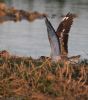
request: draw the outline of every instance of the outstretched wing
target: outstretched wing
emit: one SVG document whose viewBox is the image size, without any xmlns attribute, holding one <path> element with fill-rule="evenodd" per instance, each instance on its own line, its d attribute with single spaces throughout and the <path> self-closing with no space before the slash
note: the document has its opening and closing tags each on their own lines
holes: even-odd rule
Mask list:
<svg viewBox="0 0 88 100">
<path fill-rule="evenodd" d="M 51 57 L 56 59 L 56 57 L 60 57 L 60 52 L 61 54 L 60 49 L 60 42 L 56 33 L 53 27 L 50 22 L 47 18 L 46 16 L 45 21 L 47 27 L 48 37 L 50 43 L 51 49 Z"/>
<path fill-rule="evenodd" d="M 57 29 L 56 33 L 58 36 L 60 40 L 61 50 L 61 54 L 63 55 L 67 55 L 68 53 L 68 40 L 69 34 L 68 34 L 70 30 L 71 26 L 73 22 L 73 18 L 76 16 L 73 14 L 69 13 L 62 19 L 61 23 L 60 23 L 58 28 Z"/>
</svg>

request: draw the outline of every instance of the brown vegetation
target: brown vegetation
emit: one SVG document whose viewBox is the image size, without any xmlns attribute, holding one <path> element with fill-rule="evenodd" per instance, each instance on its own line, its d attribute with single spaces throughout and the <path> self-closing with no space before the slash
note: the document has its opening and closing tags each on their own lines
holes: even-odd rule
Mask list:
<svg viewBox="0 0 88 100">
<path fill-rule="evenodd" d="M 47 16 L 47 15 L 43 13 L 42 15 L 41 13 L 34 11 L 36 12 L 28 12 L 23 10 L 19 10 L 13 7 L 9 7 L 5 4 L 4 3 L 0 3 L 0 23 L 2 23 L 6 21 L 16 21 L 14 22 L 19 21 L 20 21 L 24 19 L 28 21 L 33 21 L 37 19 L 44 17 L 42 16 Z"/>
<path fill-rule="evenodd" d="M 88 60 L 86 60 L 82 61 L 77 64 L 71 64 L 65 61 L 59 61 L 56 63 L 51 61 L 50 58 L 46 57 L 42 59 L 43 58 L 37 59 L 33 59 L 30 57 L 25 57 L 9 56 L 9 57 L 1 55 L 0 58 L 0 96 L 1 100 L 10 100 L 8 99 L 15 100 L 88 100 Z"/>
</svg>

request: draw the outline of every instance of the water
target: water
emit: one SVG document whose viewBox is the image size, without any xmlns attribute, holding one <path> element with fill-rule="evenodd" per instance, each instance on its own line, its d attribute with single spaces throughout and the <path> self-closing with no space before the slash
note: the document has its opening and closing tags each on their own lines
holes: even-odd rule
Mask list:
<svg viewBox="0 0 88 100">
<path fill-rule="evenodd" d="M 22 9 L 28 11 L 37 11 L 42 13 L 46 13 L 50 16 L 49 19 L 56 30 L 61 20 L 61 15 L 66 14 L 69 12 L 75 13 L 79 16 L 74 20 L 74 22 L 71 29 L 69 39 L 69 56 L 81 54 L 84 58 L 88 58 L 88 0 L 50 0 L 12 0 L 2 0 L 10 6 L 13 6 L 17 8 L 18 9 Z M 43 55 L 48 56 L 50 55 L 50 47 L 47 35 L 47 32 L 44 20 L 37 20 L 33 22 L 28 22 L 24 20 L 25 21 L 13 23 L 15 22 L 9 22 L 9 21 L 2 24 L 0 24 L 0 51 L 4 49 L 8 51 L 12 54 L 22 56 L 27 56 L 38 57 Z M 55 13 L 56 17 L 55 18 L 51 18 L 52 14 L 53 16 Z"/>
</svg>

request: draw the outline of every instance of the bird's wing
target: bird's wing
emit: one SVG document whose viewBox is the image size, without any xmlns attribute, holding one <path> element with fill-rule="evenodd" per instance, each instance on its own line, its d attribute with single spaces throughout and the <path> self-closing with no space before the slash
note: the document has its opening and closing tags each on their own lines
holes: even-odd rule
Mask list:
<svg viewBox="0 0 88 100">
<path fill-rule="evenodd" d="M 59 40 L 60 38 L 61 52 L 62 55 L 67 55 L 68 53 L 68 40 L 69 34 L 68 34 L 70 30 L 71 26 L 73 22 L 73 20 L 75 16 L 74 14 L 69 13 L 62 19 L 61 24 L 60 22 L 58 29 L 57 27 L 56 35 L 57 33 Z"/>
<path fill-rule="evenodd" d="M 48 34 L 48 38 L 50 43 L 51 49 L 51 57 L 53 58 L 61 56 L 60 55 L 60 42 L 56 33 L 53 27 L 50 22 L 47 18 L 46 16 L 45 21 L 46 25 Z"/>
</svg>

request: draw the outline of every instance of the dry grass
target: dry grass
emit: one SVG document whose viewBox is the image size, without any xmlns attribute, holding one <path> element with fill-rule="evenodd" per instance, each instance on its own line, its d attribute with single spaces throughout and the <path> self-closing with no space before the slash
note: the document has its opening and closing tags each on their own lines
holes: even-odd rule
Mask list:
<svg viewBox="0 0 88 100">
<path fill-rule="evenodd" d="M 36 60 L 31 58 L 17 57 L 11 57 L 13 56 L 7 57 L 2 57 L 1 55 L 0 60 L 0 99 L 3 100 L 88 100 L 88 60 L 85 60 L 73 65 L 68 63 L 64 61 L 61 61 L 57 63 L 52 62 L 48 59 L 38 59 Z"/>
</svg>

